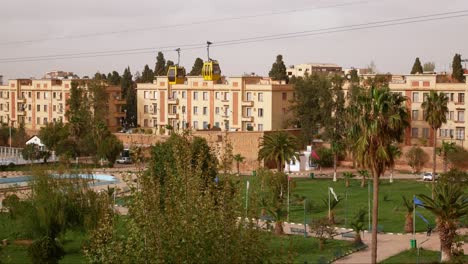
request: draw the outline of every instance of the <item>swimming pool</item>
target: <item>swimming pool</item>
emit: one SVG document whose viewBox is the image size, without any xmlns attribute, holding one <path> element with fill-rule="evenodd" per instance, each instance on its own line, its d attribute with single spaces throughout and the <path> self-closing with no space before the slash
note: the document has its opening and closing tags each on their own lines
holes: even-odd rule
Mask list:
<svg viewBox="0 0 468 264">
<path fill-rule="evenodd" d="M 105 174 L 86 174 L 60 175 L 56 174 L 53 176 L 59 176 L 63 178 L 70 178 L 78 176 L 79 178 L 93 180 L 89 185 L 94 186 L 107 185 L 121 182 L 117 178 L 111 175 Z M 18 176 L 20 177 L 4 178 L 0 178 L 0 188 L 6 188 L 16 186 L 26 186 L 28 182 L 32 180 L 33 176 Z"/>
</svg>

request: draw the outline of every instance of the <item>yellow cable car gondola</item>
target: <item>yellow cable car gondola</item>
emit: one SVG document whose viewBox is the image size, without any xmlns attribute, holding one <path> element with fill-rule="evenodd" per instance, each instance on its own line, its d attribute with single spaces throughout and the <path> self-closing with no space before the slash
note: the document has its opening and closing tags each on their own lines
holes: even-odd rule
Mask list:
<svg viewBox="0 0 468 264">
<path fill-rule="evenodd" d="M 185 78 L 186 72 L 184 67 L 179 66 L 180 58 L 180 48 L 176 49 L 176 50 L 178 53 L 178 62 L 176 65 L 170 66 L 167 73 L 168 79 L 169 84 L 184 84 L 185 82 Z"/>
<path fill-rule="evenodd" d="M 221 77 L 221 70 L 219 64 L 216 60 L 212 60 L 209 56 L 209 48 L 212 43 L 208 41 L 207 42 L 207 47 L 208 61 L 204 62 L 202 70 L 202 74 L 205 81 L 218 81 Z"/>
</svg>

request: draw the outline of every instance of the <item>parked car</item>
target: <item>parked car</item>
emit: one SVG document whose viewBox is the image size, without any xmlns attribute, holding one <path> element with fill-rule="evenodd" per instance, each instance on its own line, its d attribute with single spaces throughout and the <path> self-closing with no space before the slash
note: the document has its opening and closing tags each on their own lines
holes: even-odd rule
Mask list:
<svg viewBox="0 0 468 264">
<path fill-rule="evenodd" d="M 122 157 L 118 159 L 115 161 L 119 164 L 132 164 L 132 161 L 130 157 Z"/>
<path fill-rule="evenodd" d="M 432 181 L 433 177 L 433 176 L 432 172 L 425 172 L 421 175 L 423 176 L 423 181 Z M 435 180 L 437 180 L 439 176 L 436 172 L 435 176 Z"/>
</svg>

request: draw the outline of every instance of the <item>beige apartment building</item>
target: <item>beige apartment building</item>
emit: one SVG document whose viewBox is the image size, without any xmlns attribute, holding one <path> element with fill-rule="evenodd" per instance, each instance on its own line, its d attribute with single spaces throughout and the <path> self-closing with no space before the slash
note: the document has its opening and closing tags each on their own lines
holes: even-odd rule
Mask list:
<svg viewBox="0 0 468 264">
<path fill-rule="evenodd" d="M 336 64 L 330 63 L 306 63 L 304 64 L 299 64 L 290 66 L 287 70 L 286 69 L 288 77 L 296 76 L 294 77 L 303 77 L 307 74 L 308 75 L 310 75 L 314 73 L 327 74 L 341 74 L 342 72 L 342 67 Z"/>
<path fill-rule="evenodd" d="M 467 110 L 468 104 L 465 98 L 468 92 L 468 77 L 466 82 L 462 83 L 449 82 L 450 78 L 446 75 L 428 74 L 415 74 L 413 75 L 393 75 L 389 84 L 391 91 L 402 94 L 408 98 L 407 105 L 411 120 L 410 125 L 405 134 L 405 145 L 411 145 L 420 144 L 425 141 L 427 146 L 432 146 L 433 138 L 433 132 L 428 123 L 424 121 L 425 113 L 422 108 L 422 104 L 431 91 L 444 93 L 448 98 L 448 104 L 447 123 L 443 124 L 437 133 L 437 145 L 440 145 L 443 140 L 454 142 L 458 145 L 468 148 L 467 140 L 468 122 L 468 117 Z M 375 75 L 364 75 L 364 79 Z"/>
<path fill-rule="evenodd" d="M 66 103 L 70 96 L 70 89 L 72 80 L 66 79 L 61 80 L 57 79 L 15 79 L 8 81 L 6 85 L 0 85 L 0 122 L 12 125 L 14 127 L 18 127 L 20 123 L 24 123 L 25 127 L 30 133 L 34 133 L 49 122 L 67 122 L 65 115 L 67 107 Z M 121 121 L 125 114 L 122 108 L 126 101 L 121 99 L 121 91 L 120 87 L 107 87 L 106 90 L 109 96 L 108 105 L 108 112 L 107 123 L 111 131 L 116 131 L 121 125 Z"/>
<path fill-rule="evenodd" d="M 218 128 L 224 131 L 266 131 L 287 128 L 287 122 L 290 117 L 288 110 L 294 95 L 293 85 L 281 84 L 270 79 L 256 76 L 232 77 L 222 80 L 221 84 L 210 81 L 204 81 L 202 77 L 194 76 L 188 76 L 185 84 L 169 85 L 167 77 L 161 75 L 152 83 L 141 83 L 137 85 L 138 123 L 142 128 L 150 128 L 161 133 L 168 124 L 175 129 L 190 128 L 196 130 Z"/>
</svg>

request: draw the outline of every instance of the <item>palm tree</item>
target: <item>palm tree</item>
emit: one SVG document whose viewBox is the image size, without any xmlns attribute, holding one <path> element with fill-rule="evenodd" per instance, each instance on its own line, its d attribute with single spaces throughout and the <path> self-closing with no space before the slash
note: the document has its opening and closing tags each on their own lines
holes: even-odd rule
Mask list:
<svg viewBox="0 0 468 264">
<path fill-rule="evenodd" d="M 356 152 L 359 165 L 369 168 L 373 177 L 373 196 L 372 229 L 371 263 L 377 263 L 377 234 L 379 198 L 379 178 L 384 172 L 391 160 L 389 150 L 389 146 L 394 143 L 402 141 L 405 128 L 408 126 L 408 113 L 405 104 L 406 98 L 399 94 L 391 93 L 388 87 L 376 87 L 376 84 L 372 84 L 367 93 L 359 96 L 357 104 L 349 105 L 349 110 L 355 118 L 356 122 L 353 125 L 350 130 L 351 137 L 354 138 Z"/>
<path fill-rule="evenodd" d="M 300 154 L 296 153 L 297 142 L 295 137 L 283 131 L 279 131 L 264 136 L 262 142 L 260 143 L 258 157 L 260 160 L 269 161 L 275 161 L 279 172 L 283 172 L 285 162 L 288 162 L 294 158 L 299 159 L 299 155 Z"/>
<path fill-rule="evenodd" d="M 348 187 L 349 187 L 350 183 L 350 179 L 356 176 L 351 172 L 345 172 L 344 171 L 343 176 L 345 179 L 345 186 Z"/>
<path fill-rule="evenodd" d="M 390 161 L 388 166 L 391 168 L 390 179 L 390 183 L 393 183 L 393 175 L 395 164 L 396 162 L 394 161 L 400 157 L 401 157 L 402 153 L 399 147 L 395 145 L 390 145 L 389 147 Z"/>
<path fill-rule="evenodd" d="M 241 155 L 241 154 L 237 154 L 233 156 L 233 158 L 236 162 L 237 168 L 237 174 L 240 175 L 240 162 L 241 164 L 244 160 L 246 158 Z"/>
<path fill-rule="evenodd" d="M 357 245 L 361 245 L 363 244 L 361 236 L 361 232 L 365 229 L 365 224 L 366 210 L 361 208 L 356 214 L 354 217 L 353 221 L 350 224 L 351 228 L 354 229 L 355 233 L 354 244 Z"/>
<path fill-rule="evenodd" d="M 325 207 L 328 207 L 330 202 L 330 210 L 328 215 L 328 219 L 330 224 L 335 224 L 335 210 L 338 204 L 343 200 L 342 197 L 338 196 L 338 200 L 336 200 L 333 198 L 329 201 L 328 202 L 328 198 L 324 199 L 322 199 L 323 202 Z"/>
<path fill-rule="evenodd" d="M 446 118 L 446 114 L 448 111 L 447 102 L 448 104 L 448 98 L 442 93 L 438 93 L 431 91 L 429 95 L 426 99 L 421 105 L 426 114 L 424 118 L 426 122 L 430 125 L 433 130 L 433 173 L 434 177 L 432 177 L 432 197 L 434 198 L 435 193 L 434 192 L 435 181 L 436 169 L 436 145 L 437 131 L 442 125 L 442 124 L 447 122 Z"/>
<path fill-rule="evenodd" d="M 447 182 L 439 182 L 434 190 L 435 194 L 434 199 L 423 194 L 419 195 L 424 204 L 422 206 L 434 214 L 436 218 L 436 227 L 439 233 L 439 237 L 441 246 L 442 258 L 441 257 L 442 262 L 450 261 L 452 257 L 452 247 L 456 233 L 457 227 L 459 223 L 459 219 L 468 214 L 468 195 L 464 191 L 463 186 Z"/>
<path fill-rule="evenodd" d="M 358 170 L 359 175 L 360 173 L 361 179 L 361 187 L 364 188 L 366 183 L 366 178 L 370 177 L 369 176 L 369 171 L 367 170 Z"/>
<path fill-rule="evenodd" d="M 407 233 L 412 233 L 413 231 L 413 216 L 414 206 L 413 202 L 409 200 L 404 196 L 402 196 L 403 202 L 407 210 L 407 214 L 406 214 L 404 230 Z"/>
<path fill-rule="evenodd" d="M 443 162 L 443 169 L 444 173 L 446 173 L 448 169 L 448 154 L 456 151 L 456 145 L 454 142 L 450 142 L 442 141 L 442 144 L 440 148 L 437 148 L 437 151 L 438 155 L 442 156 Z"/>
</svg>

